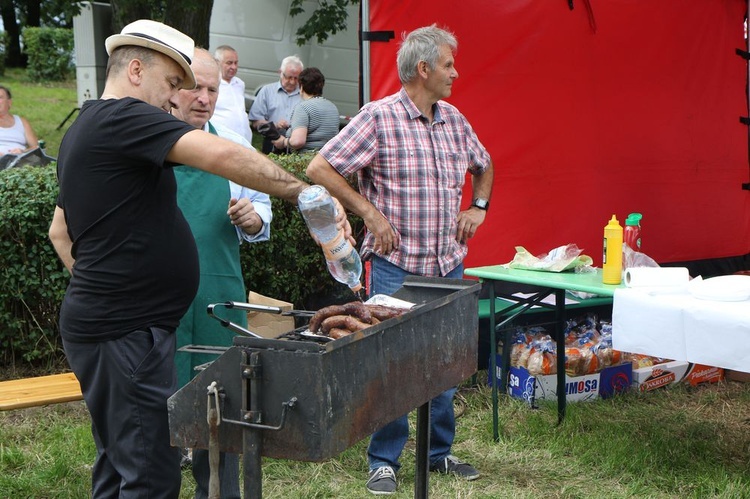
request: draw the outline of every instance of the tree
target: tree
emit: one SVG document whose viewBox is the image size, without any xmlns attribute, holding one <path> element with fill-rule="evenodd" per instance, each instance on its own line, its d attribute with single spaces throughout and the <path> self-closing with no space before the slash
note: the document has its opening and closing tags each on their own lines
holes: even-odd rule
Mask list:
<svg viewBox="0 0 750 499">
<path fill-rule="evenodd" d="M 6 65 L 12 67 L 26 67 L 26 55 L 21 52 L 21 27 L 51 27 L 72 28 L 72 19 L 80 10 L 80 2 L 65 0 L 0 0 L 0 14 L 7 37 L 6 56 Z"/>
<path fill-rule="evenodd" d="M 150 0 L 111 0 L 112 12 L 112 32 L 119 33 L 125 25 L 139 19 L 153 19 L 158 20 L 162 18 L 164 8 L 160 6 L 158 1 Z"/>
<path fill-rule="evenodd" d="M 197 46 L 209 48 L 209 31 L 213 0 L 111 0 L 113 12 L 113 31 L 118 32 L 127 24 L 138 19 L 147 18 L 162 21 L 191 36 L 195 41 Z M 297 31 L 297 44 L 302 45 L 315 38 L 319 43 L 326 40 L 329 35 L 345 29 L 348 15 L 347 6 L 359 4 L 359 0 L 320 0 L 312 15 Z M 304 13 L 303 0 L 292 0 L 289 13 L 294 16 Z"/>
<path fill-rule="evenodd" d="M 214 0 L 111 0 L 113 15 L 113 32 L 119 32 L 126 25 L 138 19 L 151 19 L 163 22 L 179 30 L 193 38 L 197 46 L 208 47 L 209 43 L 209 32 L 211 13 Z"/>
<path fill-rule="evenodd" d="M 326 40 L 330 34 L 334 34 L 347 28 L 346 23 L 348 17 L 347 6 L 359 4 L 359 0 L 320 0 L 318 5 L 309 18 L 296 32 L 297 38 L 297 43 L 300 47 L 314 38 L 320 43 Z M 303 2 L 306 0 L 292 0 L 290 7 L 290 15 L 295 16 L 304 13 Z"/>
<path fill-rule="evenodd" d="M 6 36 L 6 46 L 5 50 L 6 66 L 11 67 L 16 67 L 25 66 L 25 59 L 21 53 L 20 36 L 20 28 L 17 21 L 15 7 L 12 0 L 0 0 L 0 12 L 5 30 Z"/>
<path fill-rule="evenodd" d="M 194 39 L 196 46 L 209 49 L 209 35 L 210 21 L 213 5 L 213 0 L 167 0 L 164 18 L 165 23 L 189 35 Z"/>
</svg>

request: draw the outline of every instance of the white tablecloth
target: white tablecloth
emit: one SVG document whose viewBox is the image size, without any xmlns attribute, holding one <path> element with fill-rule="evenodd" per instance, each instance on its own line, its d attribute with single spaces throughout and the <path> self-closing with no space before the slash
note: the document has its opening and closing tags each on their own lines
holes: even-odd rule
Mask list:
<svg viewBox="0 0 750 499">
<path fill-rule="evenodd" d="M 626 352 L 638 353 L 746 372 L 750 372 L 750 300 L 727 302 L 696 299 L 685 290 L 678 289 L 674 290 L 650 288 L 622 288 L 615 291 L 613 305 L 613 348 Z"/>
</svg>

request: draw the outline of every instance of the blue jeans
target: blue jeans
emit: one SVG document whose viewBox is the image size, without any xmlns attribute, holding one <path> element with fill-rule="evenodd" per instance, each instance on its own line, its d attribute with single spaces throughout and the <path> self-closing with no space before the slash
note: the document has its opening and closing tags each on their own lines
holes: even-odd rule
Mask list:
<svg viewBox="0 0 750 499">
<path fill-rule="evenodd" d="M 446 457 L 450 453 L 455 434 L 455 421 L 453 399 L 456 389 L 452 388 L 432 399 L 430 414 L 430 439 L 429 460 L 431 465 Z M 367 453 L 370 471 L 382 466 L 391 466 L 396 472 L 400 467 L 399 458 L 408 438 L 409 431 L 407 414 L 382 427 L 372 435 Z M 412 274 L 379 257 L 373 256 L 371 262 L 371 294 L 382 294 L 391 295 L 400 288 L 406 276 Z M 462 264 L 443 277 L 450 278 L 463 278 Z"/>
</svg>

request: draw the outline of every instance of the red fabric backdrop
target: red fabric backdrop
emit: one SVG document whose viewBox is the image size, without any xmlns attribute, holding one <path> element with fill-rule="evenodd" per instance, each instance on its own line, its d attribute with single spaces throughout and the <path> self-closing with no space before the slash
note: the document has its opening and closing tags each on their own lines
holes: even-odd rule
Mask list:
<svg viewBox="0 0 750 499">
<path fill-rule="evenodd" d="M 738 119 L 747 115 L 746 62 L 734 50 L 745 46 L 743 23 L 746 6 L 743 0 L 591 0 L 593 24 L 584 0 L 576 0 L 571 11 L 566 0 L 505 0 L 501 2 L 437 0 L 422 1 L 370 0 L 370 30 L 395 30 L 395 41 L 371 44 L 372 99 L 378 99 L 399 89 L 394 57 L 403 32 L 434 23 L 453 31 L 460 42 L 455 61 L 459 76 L 449 100 L 465 114 L 492 155 L 495 166 L 495 184 L 488 220 L 471 241 L 467 267 L 509 262 L 518 244 L 537 254 L 563 244 L 576 243 L 601 266 L 603 228 L 613 213 L 622 223 L 629 212 L 642 212 L 643 251 L 661 263 L 750 254 L 750 191 L 741 188 L 749 180 L 747 128 Z"/>
</svg>

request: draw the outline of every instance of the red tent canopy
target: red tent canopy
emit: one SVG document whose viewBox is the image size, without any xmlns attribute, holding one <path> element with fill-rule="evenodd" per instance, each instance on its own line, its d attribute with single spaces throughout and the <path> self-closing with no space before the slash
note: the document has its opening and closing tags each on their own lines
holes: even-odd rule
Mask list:
<svg viewBox="0 0 750 499">
<path fill-rule="evenodd" d="M 467 266 L 505 263 L 513 257 L 517 244 L 536 254 L 574 242 L 601 265 L 603 227 L 614 213 L 622 223 L 629 212 L 642 212 L 643 251 L 661 263 L 750 254 L 750 191 L 742 188 L 749 180 L 748 129 L 738 118 L 747 115 L 747 62 L 734 51 L 746 48 L 743 23 L 747 4 L 742 0 L 640 0 L 574 1 L 572 11 L 567 0 L 505 0 L 501 2 L 437 0 L 413 2 L 370 0 L 370 31 L 394 30 L 396 40 L 371 43 L 371 101 L 399 90 L 395 56 L 402 33 L 432 23 L 455 32 L 460 45 L 455 59 L 459 77 L 449 100 L 465 114 L 492 155 L 495 166 L 495 184 L 488 220 L 471 242 Z"/>
</svg>

